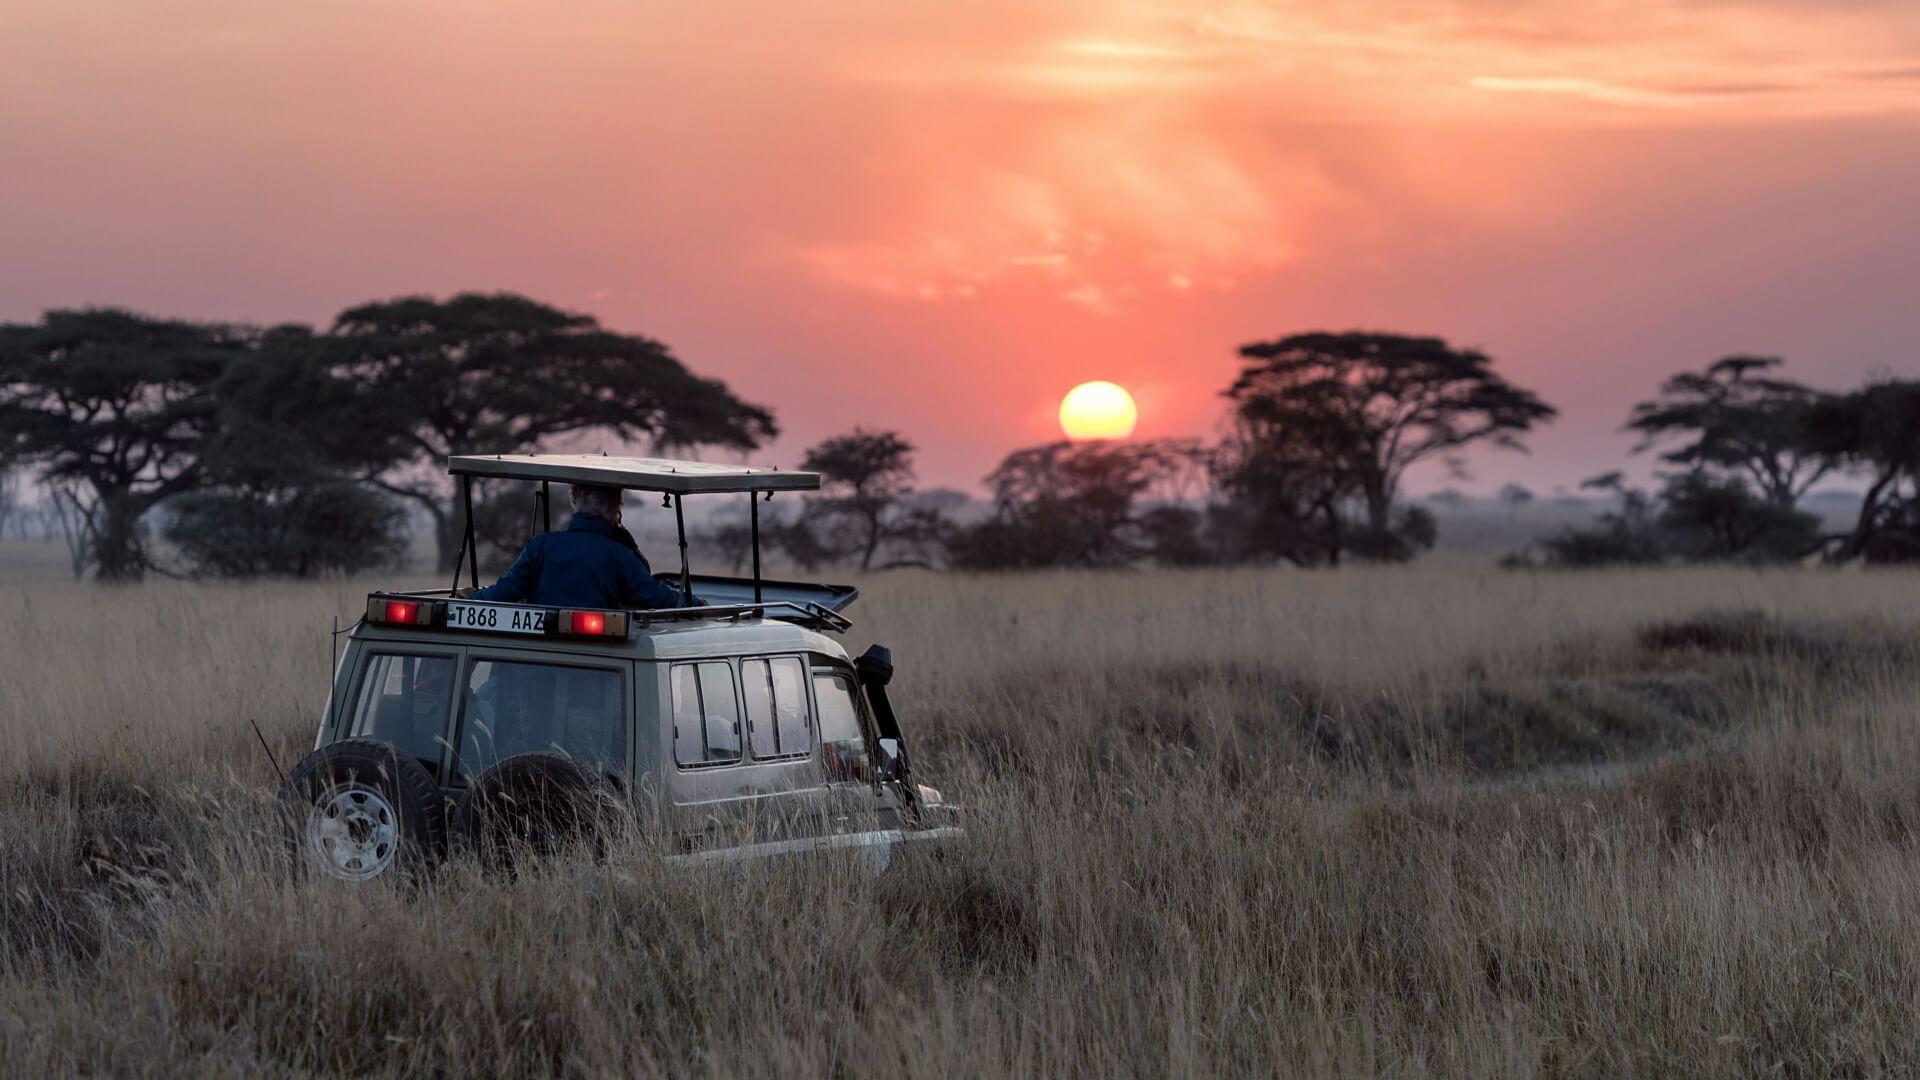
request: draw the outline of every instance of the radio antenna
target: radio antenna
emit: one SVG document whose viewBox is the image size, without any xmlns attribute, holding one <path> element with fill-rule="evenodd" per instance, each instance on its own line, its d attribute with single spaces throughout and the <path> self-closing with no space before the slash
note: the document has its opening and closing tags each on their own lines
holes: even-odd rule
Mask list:
<svg viewBox="0 0 1920 1080">
<path fill-rule="evenodd" d="M 249 715 L 249 722 L 267 755 L 272 766 L 284 785 L 287 779 L 285 774 L 278 764 L 277 760 L 256 721 Z"/>
</svg>

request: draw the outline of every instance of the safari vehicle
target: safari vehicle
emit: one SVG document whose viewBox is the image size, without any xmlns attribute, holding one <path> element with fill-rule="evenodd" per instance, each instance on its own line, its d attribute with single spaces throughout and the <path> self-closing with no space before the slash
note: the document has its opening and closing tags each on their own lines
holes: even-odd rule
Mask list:
<svg viewBox="0 0 1920 1080">
<path fill-rule="evenodd" d="M 858 595 L 853 587 L 762 580 L 757 503 L 777 491 L 816 489 L 818 474 L 672 460 L 574 455 L 453 456 L 448 470 L 461 478 L 467 525 L 460 560 L 477 586 L 471 492 L 475 476 L 535 482 L 533 521 L 550 530 L 552 483 L 589 483 L 663 494 L 677 514 L 681 595 L 700 597 L 701 606 L 659 610 L 578 610 L 462 599 L 456 590 L 376 592 L 347 638 L 313 750 L 281 785 L 279 801 L 298 859 L 332 877 L 360 881 L 431 863 L 463 840 L 489 851 L 513 837 L 548 844 L 588 827 L 610 805 L 666 858 L 697 862 L 756 858 L 851 846 L 868 849 L 883 865 L 895 845 L 951 838 L 959 833 L 938 793 L 913 781 L 906 743 L 887 696 L 892 657 L 878 645 L 854 660 L 834 637 L 852 628 L 843 612 Z M 753 577 L 693 576 L 688 565 L 683 498 L 716 493 L 746 494 L 752 508 Z"/>
</svg>

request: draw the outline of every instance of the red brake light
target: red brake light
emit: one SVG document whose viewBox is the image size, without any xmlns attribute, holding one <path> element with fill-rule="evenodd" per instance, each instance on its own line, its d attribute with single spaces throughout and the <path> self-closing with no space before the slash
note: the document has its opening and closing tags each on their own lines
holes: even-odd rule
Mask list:
<svg viewBox="0 0 1920 1080">
<path fill-rule="evenodd" d="M 626 637 L 629 627 L 629 615 L 624 611 L 587 611 L 562 609 L 553 625 L 559 634 L 573 636 L 587 636 Z"/>
<path fill-rule="evenodd" d="M 394 599 L 373 595 L 368 598 L 366 620 L 371 623 L 428 626 L 434 622 L 435 604 L 429 601 Z"/>
</svg>

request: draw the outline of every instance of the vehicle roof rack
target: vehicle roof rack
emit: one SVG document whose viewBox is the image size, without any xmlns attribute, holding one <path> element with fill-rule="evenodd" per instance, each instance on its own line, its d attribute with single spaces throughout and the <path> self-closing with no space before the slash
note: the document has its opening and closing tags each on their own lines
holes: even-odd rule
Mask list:
<svg viewBox="0 0 1920 1080">
<path fill-rule="evenodd" d="M 652 623 L 712 619 L 738 619 L 751 615 L 792 623 L 814 629 L 844 632 L 852 627 L 851 620 L 813 601 L 772 600 L 763 602 L 711 605 L 692 607 L 630 610 L 630 617 L 643 629 Z M 777 614 L 775 609 L 784 609 L 788 614 Z"/>
<path fill-rule="evenodd" d="M 738 620 L 752 614 L 814 629 L 843 633 L 852 628 L 851 620 L 820 603 L 793 599 L 778 599 L 766 601 L 703 605 L 691 607 L 648 609 L 623 609 L 641 630 L 654 623 L 693 621 L 709 619 Z M 423 600 L 452 600 L 457 590 L 439 589 L 413 589 L 409 590 L 379 590 L 369 595 L 376 597 Z M 521 607 L 554 609 L 554 605 L 515 605 Z"/>
</svg>

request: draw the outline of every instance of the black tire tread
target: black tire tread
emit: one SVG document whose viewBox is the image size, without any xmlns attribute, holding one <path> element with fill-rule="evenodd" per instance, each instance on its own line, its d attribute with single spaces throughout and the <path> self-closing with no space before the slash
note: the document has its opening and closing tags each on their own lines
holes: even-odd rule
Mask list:
<svg viewBox="0 0 1920 1080">
<path fill-rule="evenodd" d="M 614 786 L 605 778 L 563 755 L 545 751 L 534 751 L 503 758 L 482 772 L 450 810 L 450 832 L 456 842 L 466 845 L 490 859 L 497 858 L 500 848 L 499 838 L 489 833 L 490 804 L 497 798 L 538 784 L 570 793 L 586 802 L 604 799 L 614 794 Z M 579 826 L 591 829 L 591 822 L 578 822 Z"/>
<path fill-rule="evenodd" d="M 338 741 L 318 748 L 301 760 L 279 788 L 276 798 L 283 811 L 298 853 L 302 839 L 298 822 L 314 798 L 329 784 L 351 778 L 379 784 L 392 799 L 400 817 L 404 836 L 400 862 L 430 864 L 444 857 L 447 849 L 447 803 L 430 773 L 414 759 L 389 742 L 358 738 Z"/>
</svg>

